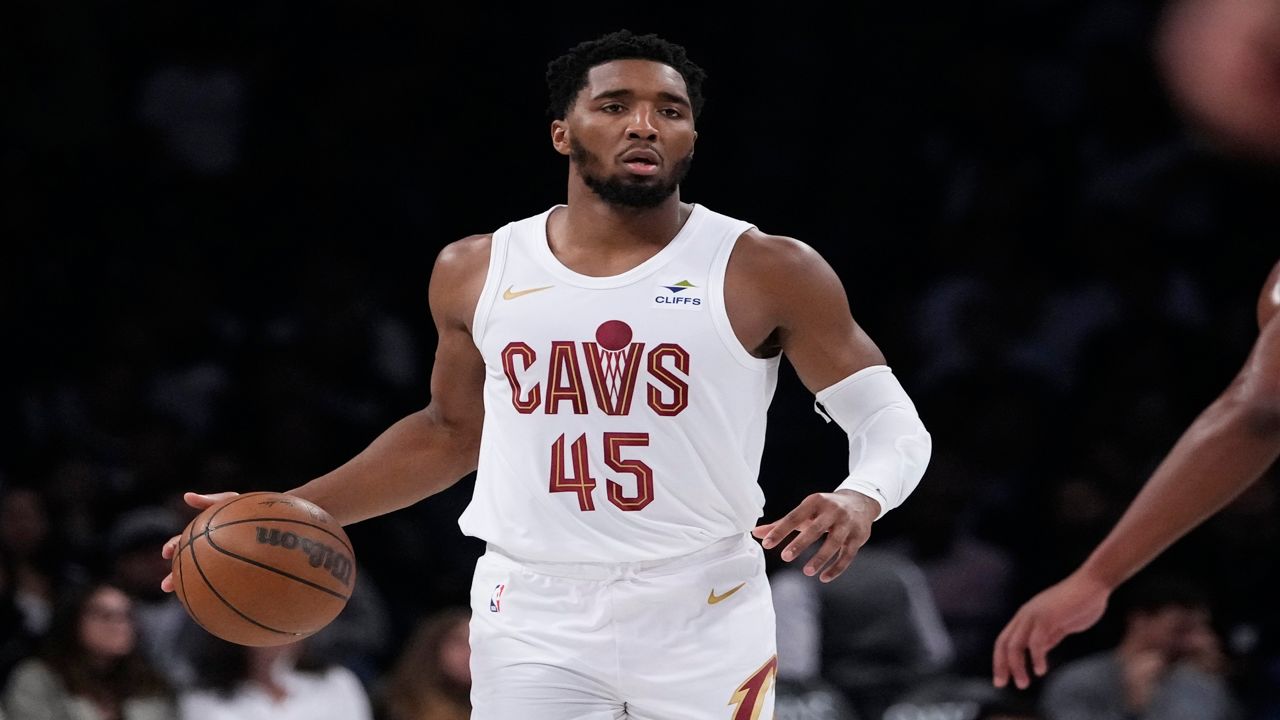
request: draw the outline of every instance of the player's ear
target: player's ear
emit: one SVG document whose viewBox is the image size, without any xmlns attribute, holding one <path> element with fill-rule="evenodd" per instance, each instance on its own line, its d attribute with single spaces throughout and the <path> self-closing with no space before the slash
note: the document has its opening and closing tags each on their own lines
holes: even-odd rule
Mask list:
<svg viewBox="0 0 1280 720">
<path fill-rule="evenodd" d="M 569 129 L 567 123 L 561 119 L 557 119 L 552 122 L 551 127 L 551 138 L 553 146 L 558 153 L 567 156 L 571 154 L 571 146 L 569 140 Z"/>
</svg>

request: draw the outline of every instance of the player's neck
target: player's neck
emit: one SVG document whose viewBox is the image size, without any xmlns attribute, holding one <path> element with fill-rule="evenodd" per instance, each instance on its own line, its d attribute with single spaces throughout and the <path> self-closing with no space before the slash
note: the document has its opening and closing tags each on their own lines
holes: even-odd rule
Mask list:
<svg viewBox="0 0 1280 720">
<path fill-rule="evenodd" d="M 583 184 L 578 187 L 571 186 L 566 207 L 552 214 L 548 222 L 548 237 L 553 249 L 563 248 L 578 251 L 630 250 L 640 246 L 665 246 L 675 237 L 692 211 L 692 206 L 681 203 L 678 189 L 660 204 L 651 208 L 629 208 L 606 202 Z"/>
</svg>

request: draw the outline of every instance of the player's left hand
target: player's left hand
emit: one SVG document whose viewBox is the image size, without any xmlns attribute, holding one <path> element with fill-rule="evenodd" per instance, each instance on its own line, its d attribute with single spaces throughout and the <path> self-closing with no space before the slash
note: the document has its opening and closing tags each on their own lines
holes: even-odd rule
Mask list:
<svg viewBox="0 0 1280 720">
<path fill-rule="evenodd" d="M 816 493 L 809 496 L 787 515 L 777 521 L 754 528 L 751 534 L 761 539 L 764 549 L 772 549 L 795 531 L 800 532 L 784 549 L 781 556 L 784 561 L 790 562 L 798 557 L 825 533 L 826 540 L 805 566 L 803 572 L 811 576 L 821 571 L 820 581 L 829 582 L 839 576 L 850 565 L 858 551 L 869 538 L 872 524 L 880 512 L 879 502 L 865 495 L 851 490 L 839 490 L 829 493 Z"/>
</svg>

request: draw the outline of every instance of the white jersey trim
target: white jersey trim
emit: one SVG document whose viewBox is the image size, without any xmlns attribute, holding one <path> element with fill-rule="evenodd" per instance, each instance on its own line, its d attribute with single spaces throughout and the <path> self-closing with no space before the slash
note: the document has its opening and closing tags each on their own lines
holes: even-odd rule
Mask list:
<svg viewBox="0 0 1280 720">
<path fill-rule="evenodd" d="M 498 287 L 506 262 L 512 225 L 508 224 L 492 233 L 489 263 L 484 284 L 473 315 L 472 330 L 473 343 L 480 349 L 488 318 L 499 291 Z"/>
<path fill-rule="evenodd" d="M 532 253 L 535 259 L 549 272 L 559 280 L 576 287 L 590 289 L 611 289 L 631 285 L 652 275 L 670 262 L 696 233 L 703 220 L 710 212 L 703 207 L 694 203 L 692 211 L 671 241 L 652 256 L 641 263 L 620 274 L 608 276 L 590 276 L 579 273 L 565 266 L 550 249 L 547 232 L 547 222 L 552 212 L 565 205 L 554 206 L 540 216 L 534 231 Z"/>
<path fill-rule="evenodd" d="M 724 282 L 730 257 L 741 235 L 754 226 L 744 223 L 742 227 L 737 228 L 734 235 L 724 240 L 712 262 L 708 278 L 710 303 L 713 322 L 721 341 L 731 356 L 747 369 L 758 371 L 769 371 L 779 364 L 782 355 L 766 358 L 760 358 L 753 355 L 744 347 L 734 331 L 728 315 L 724 292 Z"/>
</svg>

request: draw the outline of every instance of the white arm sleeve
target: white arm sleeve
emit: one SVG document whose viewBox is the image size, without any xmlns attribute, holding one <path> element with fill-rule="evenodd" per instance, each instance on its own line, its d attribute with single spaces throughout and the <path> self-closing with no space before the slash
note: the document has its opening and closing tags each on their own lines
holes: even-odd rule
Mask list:
<svg viewBox="0 0 1280 720">
<path fill-rule="evenodd" d="M 849 435 L 849 476 L 837 489 L 850 489 L 876 499 L 881 507 L 880 517 L 903 502 L 916 487 L 923 475 L 931 454 L 931 438 L 920 419 L 914 405 L 888 366 L 876 365 L 862 369 L 816 394 L 815 410 L 829 421 L 833 420 Z"/>
</svg>

